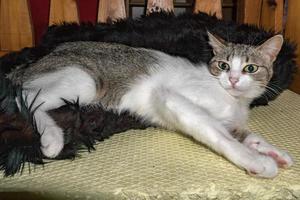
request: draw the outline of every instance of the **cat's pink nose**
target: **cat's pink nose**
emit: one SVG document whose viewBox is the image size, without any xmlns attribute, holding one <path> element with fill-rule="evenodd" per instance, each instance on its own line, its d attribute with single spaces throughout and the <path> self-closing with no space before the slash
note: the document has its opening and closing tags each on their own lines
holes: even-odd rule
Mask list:
<svg viewBox="0 0 300 200">
<path fill-rule="evenodd" d="M 229 80 L 233 88 L 234 88 L 236 84 L 239 80 L 239 78 L 231 77 L 229 77 Z"/>
</svg>

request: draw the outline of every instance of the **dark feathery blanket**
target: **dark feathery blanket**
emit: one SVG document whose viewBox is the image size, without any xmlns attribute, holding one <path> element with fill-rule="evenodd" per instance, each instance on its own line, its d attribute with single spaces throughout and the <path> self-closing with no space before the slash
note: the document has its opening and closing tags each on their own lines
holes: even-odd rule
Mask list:
<svg viewBox="0 0 300 200">
<path fill-rule="evenodd" d="M 5 175 L 12 175 L 23 169 L 25 163 L 29 162 L 38 164 L 43 163 L 43 157 L 40 151 L 39 133 L 37 133 L 34 120 L 32 116 L 33 110 L 21 100 L 21 112 L 19 112 L 14 100 L 21 95 L 20 86 L 13 86 L 4 76 L 18 65 L 26 65 L 33 63 L 49 53 L 60 43 L 72 41 L 90 41 L 113 42 L 125 44 L 136 47 L 142 47 L 156 49 L 170 54 L 184 57 L 195 63 L 202 62 L 208 62 L 212 56 L 212 50 L 207 41 L 207 30 L 231 42 L 258 45 L 273 35 L 275 33 L 247 25 L 239 25 L 233 22 L 227 22 L 203 13 L 195 14 L 184 14 L 177 16 L 165 13 L 155 13 L 136 19 L 128 19 L 112 24 L 63 24 L 50 27 L 38 47 L 28 48 L 3 56 L 0 60 L 0 103 L 1 107 L 0 120 L 0 169 L 4 170 Z M 99 108 L 94 110 L 79 107 L 76 102 L 66 102 L 65 106 L 49 112 L 65 132 L 65 147 L 57 159 L 73 158 L 82 149 L 92 150 L 95 142 L 107 138 L 113 134 L 133 128 L 144 128 L 148 126 L 127 113 L 119 115 Z M 274 74 L 269 85 L 271 89 L 253 102 L 251 106 L 267 105 L 270 100 L 274 100 L 291 82 L 293 73 L 295 69 L 295 45 L 286 40 L 274 64 Z"/>
</svg>

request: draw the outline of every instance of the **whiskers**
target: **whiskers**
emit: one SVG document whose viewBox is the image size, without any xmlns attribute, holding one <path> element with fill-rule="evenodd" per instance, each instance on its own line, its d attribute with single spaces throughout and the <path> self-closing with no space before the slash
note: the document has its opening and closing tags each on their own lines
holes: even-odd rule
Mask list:
<svg viewBox="0 0 300 200">
<path fill-rule="evenodd" d="M 265 88 L 265 92 L 261 95 L 268 101 L 275 98 L 277 96 L 284 90 L 275 83 L 269 82 L 268 86 L 261 83 L 256 83 L 256 87 L 257 86 L 264 88 Z"/>
<path fill-rule="evenodd" d="M 270 81 L 268 85 L 272 86 L 270 87 L 274 87 L 279 91 L 277 92 L 282 92 L 283 91 L 283 87 L 282 89 L 278 84 L 278 81 L 272 81 L 271 83 Z"/>
</svg>

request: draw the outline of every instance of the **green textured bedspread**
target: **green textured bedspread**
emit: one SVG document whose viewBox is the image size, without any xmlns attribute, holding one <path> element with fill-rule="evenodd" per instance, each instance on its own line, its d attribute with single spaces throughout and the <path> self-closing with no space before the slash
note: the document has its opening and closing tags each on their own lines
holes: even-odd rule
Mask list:
<svg viewBox="0 0 300 200">
<path fill-rule="evenodd" d="M 80 157 L 74 160 L 52 161 L 44 166 L 37 166 L 29 175 L 27 166 L 22 175 L 0 179 L 0 199 L 6 200 L 13 199 L 223 199 L 300 199 L 300 96 L 290 91 L 286 91 L 275 101 L 269 106 L 256 108 L 251 111 L 250 128 L 255 132 L 261 133 L 269 142 L 283 149 L 287 149 L 294 158 L 295 164 L 292 168 L 280 171 L 279 175 L 273 179 L 259 179 L 248 176 L 244 171 L 239 169 L 220 156 L 217 155 L 188 137 L 173 132 L 151 128 L 144 130 L 133 130 L 118 134 L 96 145 L 97 150 L 90 153 L 82 153 Z"/>
</svg>

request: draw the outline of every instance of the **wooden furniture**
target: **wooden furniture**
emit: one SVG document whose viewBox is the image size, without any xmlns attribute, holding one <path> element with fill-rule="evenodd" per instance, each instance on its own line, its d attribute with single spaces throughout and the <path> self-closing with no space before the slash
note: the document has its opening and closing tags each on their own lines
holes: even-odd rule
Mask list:
<svg viewBox="0 0 300 200">
<path fill-rule="evenodd" d="M 98 22 L 103 22 L 103 23 L 110 19 L 112 20 L 126 18 L 125 3 L 124 1 L 116 0 L 103 0 L 99 2 L 98 18 Z"/>
<path fill-rule="evenodd" d="M 38 43 L 41 37 L 48 25 L 52 25 L 56 23 L 67 22 L 81 22 L 79 21 L 102 22 L 112 21 L 127 17 L 126 10 L 125 1 L 119 0 L 90 0 L 88 1 L 82 0 L 5 0 L 0 0 L 0 56 L 10 51 L 15 51 L 25 47 L 30 47 Z M 194 12 L 207 12 L 211 14 L 216 14 L 220 18 L 222 17 L 221 0 L 195 0 Z M 174 8 L 173 0 L 148 0 L 147 7 L 147 13 L 161 11 L 159 10 L 172 11 Z"/>
<path fill-rule="evenodd" d="M 209 14 L 213 15 L 215 14 L 220 20 L 222 17 L 222 1 L 220 0 L 209 0 L 211 1 L 196 0 L 195 3 L 194 13 L 195 12 L 199 12 L 199 11 L 208 13 Z"/>
<path fill-rule="evenodd" d="M 292 90 L 300 94 L 300 56 L 299 58 L 300 52 L 300 5 L 300 1 L 298 0 L 289 0 L 288 9 L 287 21 L 285 33 L 285 36 L 291 40 L 296 42 L 298 45 L 297 54 L 298 56 L 297 60 L 298 66 L 298 70 L 295 75 L 294 80 L 291 86 L 291 90 Z"/>
<path fill-rule="evenodd" d="M 31 21 L 30 21 L 28 5 L 26 0 L 1 0 L 0 3 L 0 50 L 3 51 L 2 54 L 6 51 L 13 51 L 18 50 L 23 47 L 32 46 L 33 42 L 33 38 L 31 26 Z"/>
<path fill-rule="evenodd" d="M 238 21 L 242 23 L 247 23 L 252 24 L 268 29 L 272 29 L 280 33 L 280 32 L 284 34 L 286 38 L 287 38 L 299 45 L 300 45 L 300 11 L 300 0 L 287 0 L 289 1 L 281 0 L 274 0 L 270 1 L 264 0 L 238 0 Z M 300 50 L 298 47 L 297 53 L 298 57 L 297 59 L 298 69 L 294 78 L 294 80 L 290 88 L 291 90 L 300 94 L 300 60 L 299 56 Z"/>
<path fill-rule="evenodd" d="M 237 21 L 241 23 L 245 23 L 257 25 L 257 26 L 275 30 L 277 32 L 281 32 L 283 29 L 285 24 L 283 23 L 284 13 L 284 5 L 285 1 L 283 0 L 250 0 L 252 1 L 246 0 L 238 0 L 237 3 L 237 8 L 238 6 L 237 13 Z"/>
</svg>

